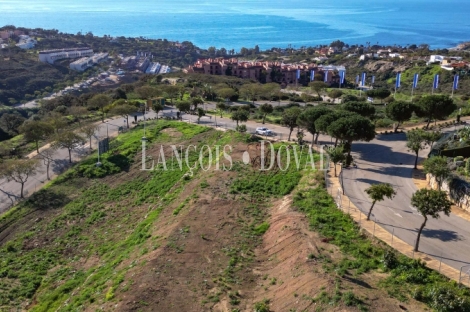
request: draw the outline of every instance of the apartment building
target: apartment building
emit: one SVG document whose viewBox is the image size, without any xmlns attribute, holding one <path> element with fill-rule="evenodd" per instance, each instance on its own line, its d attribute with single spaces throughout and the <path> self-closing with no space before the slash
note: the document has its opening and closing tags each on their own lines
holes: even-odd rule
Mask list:
<svg viewBox="0 0 470 312">
<path fill-rule="evenodd" d="M 182 71 L 186 73 L 197 73 L 211 75 L 222 75 L 235 76 L 241 78 L 256 80 L 263 82 L 276 82 L 288 84 L 293 84 L 297 82 L 297 72 L 300 71 L 300 80 L 306 81 L 310 81 L 310 75 L 312 70 L 317 74 L 324 76 L 324 69 L 314 64 L 285 64 L 281 62 L 254 62 L 240 61 L 235 58 L 230 59 L 216 58 L 210 59 L 201 59 L 191 66 L 189 66 Z M 331 74 L 327 76 L 327 83 L 331 83 L 335 82 L 336 76 Z"/>
<path fill-rule="evenodd" d="M 39 54 L 39 61 L 46 63 L 52 64 L 56 61 L 62 59 L 74 58 L 78 58 L 89 57 L 93 55 L 93 50 L 90 48 L 71 48 L 69 49 L 60 49 L 40 51 Z"/>
<path fill-rule="evenodd" d="M 79 71 L 83 71 L 90 67 L 94 66 L 96 64 L 100 63 L 104 61 L 108 58 L 108 53 L 100 53 L 96 54 L 92 55 L 94 56 L 81 58 L 71 63 L 70 66 L 71 69 Z"/>
</svg>

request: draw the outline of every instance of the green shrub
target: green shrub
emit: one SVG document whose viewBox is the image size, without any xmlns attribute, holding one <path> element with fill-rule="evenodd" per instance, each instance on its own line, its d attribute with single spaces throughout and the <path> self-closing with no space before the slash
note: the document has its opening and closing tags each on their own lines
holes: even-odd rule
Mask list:
<svg viewBox="0 0 470 312">
<path fill-rule="evenodd" d="M 464 157 L 462 156 L 458 156 L 454 158 L 454 162 L 461 161 L 465 160 L 464 159 Z"/>
<path fill-rule="evenodd" d="M 376 122 L 376 127 L 379 128 L 387 128 L 392 126 L 394 122 L 392 120 L 385 118 L 383 119 L 378 119 Z"/>
<path fill-rule="evenodd" d="M 383 258 L 383 263 L 386 269 L 394 269 L 398 264 L 398 260 L 394 251 L 390 250 L 386 250 L 384 253 Z"/>
<path fill-rule="evenodd" d="M 265 222 L 263 222 L 263 223 L 255 227 L 254 230 L 255 234 L 260 235 L 262 235 L 269 229 L 270 225 L 269 223 Z"/>
<path fill-rule="evenodd" d="M 347 292 L 345 292 L 342 296 L 343 301 L 346 306 L 355 306 L 363 302 L 355 296 L 353 292 L 349 291 Z"/>
<path fill-rule="evenodd" d="M 330 238 L 330 242 L 338 246 L 343 253 L 353 257 L 343 259 L 339 265 L 341 269 L 355 269 L 357 274 L 373 269 L 379 269 L 381 264 L 390 269 L 390 276 L 384 279 L 380 284 L 388 290 L 389 294 L 402 300 L 407 300 L 407 294 L 411 294 L 415 299 L 425 303 L 430 307 L 440 312 L 459 311 L 457 312 L 470 311 L 470 290 L 466 288 L 459 288 L 458 284 L 450 281 L 436 271 L 427 268 L 423 262 L 411 259 L 401 255 L 397 255 L 381 246 L 374 245 L 360 232 L 358 227 L 350 217 L 337 208 L 333 199 L 324 188 L 317 188 L 299 192 L 294 195 L 293 203 L 296 208 L 306 214 L 310 221 L 311 228 L 318 232 L 324 237 Z"/>
<path fill-rule="evenodd" d="M 236 131 L 243 133 L 244 133 L 248 130 L 247 129 L 246 125 L 240 125 L 236 127 Z"/>
<path fill-rule="evenodd" d="M 269 304 L 269 300 L 267 299 L 264 300 L 260 302 L 255 303 L 254 307 L 254 311 L 257 312 L 270 312 Z"/>
</svg>

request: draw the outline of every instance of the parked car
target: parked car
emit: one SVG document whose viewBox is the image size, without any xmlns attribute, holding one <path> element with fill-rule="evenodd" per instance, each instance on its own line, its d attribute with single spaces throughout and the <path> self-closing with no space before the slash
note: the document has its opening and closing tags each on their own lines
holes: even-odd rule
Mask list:
<svg viewBox="0 0 470 312">
<path fill-rule="evenodd" d="M 255 134 L 267 136 L 274 136 L 274 132 L 268 129 L 268 128 L 263 127 L 259 127 L 257 128 L 256 129 Z"/>
</svg>

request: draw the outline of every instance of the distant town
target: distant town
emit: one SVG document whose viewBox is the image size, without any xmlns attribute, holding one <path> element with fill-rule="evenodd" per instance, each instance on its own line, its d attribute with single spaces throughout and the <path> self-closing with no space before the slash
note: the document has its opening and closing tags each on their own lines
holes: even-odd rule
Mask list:
<svg viewBox="0 0 470 312">
<path fill-rule="evenodd" d="M 56 61 L 64 59 L 77 59 L 70 63 L 70 68 L 77 71 L 83 71 L 97 64 L 107 61 L 110 53 L 94 53 L 93 49 L 85 47 L 79 48 L 70 48 L 46 50 L 39 51 L 39 61 L 52 64 Z M 137 70 L 144 73 L 151 74 L 163 74 L 171 72 L 171 68 L 167 65 L 163 65 L 158 62 L 153 62 L 154 56 L 149 52 L 138 52 L 133 56 L 118 55 L 119 59 L 115 62 L 121 65 L 127 70 Z M 29 36 L 37 34 L 33 31 L 28 36 L 24 31 L 18 30 L 0 31 L 0 49 L 8 48 L 13 45 L 19 48 L 27 50 L 35 47 L 38 41 Z M 18 43 L 11 39 L 15 36 L 19 38 Z"/>
</svg>

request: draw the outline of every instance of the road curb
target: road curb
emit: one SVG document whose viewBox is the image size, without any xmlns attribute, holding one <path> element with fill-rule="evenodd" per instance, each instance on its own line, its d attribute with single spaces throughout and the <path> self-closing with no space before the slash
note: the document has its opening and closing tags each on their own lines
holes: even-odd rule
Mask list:
<svg viewBox="0 0 470 312">
<path fill-rule="evenodd" d="M 378 224 L 372 220 L 368 221 L 366 219 L 367 216 L 358 209 L 349 198 L 348 196 L 342 193 L 342 188 L 338 177 L 334 177 L 331 169 L 328 173 L 328 181 L 327 190 L 334 199 L 337 205 L 338 209 L 340 209 L 345 213 L 350 215 L 356 223 L 360 226 L 361 230 L 365 232 L 369 235 L 385 243 L 394 249 L 406 256 L 415 259 L 420 259 L 427 267 L 436 271 L 450 279 L 470 287 L 470 279 L 467 277 L 462 281 L 460 271 L 442 262 L 440 258 L 433 257 L 427 254 L 419 252 L 414 252 L 414 248 L 407 243 L 398 238 Z M 330 164 L 330 168 L 335 165 Z M 341 168 L 338 172 L 342 170 Z"/>
</svg>

